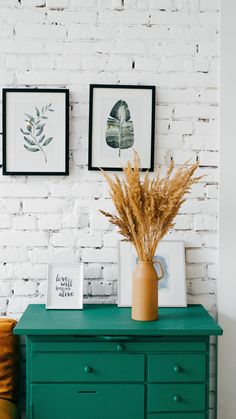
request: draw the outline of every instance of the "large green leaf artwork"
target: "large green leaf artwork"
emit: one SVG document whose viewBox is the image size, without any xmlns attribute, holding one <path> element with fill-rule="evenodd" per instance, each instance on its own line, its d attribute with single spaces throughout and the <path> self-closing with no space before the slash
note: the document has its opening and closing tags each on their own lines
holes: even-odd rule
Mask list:
<svg viewBox="0 0 236 419">
<path fill-rule="evenodd" d="M 117 148 L 119 151 L 119 158 L 122 149 L 127 149 L 133 146 L 134 142 L 134 129 L 133 124 L 127 102 L 123 100 L 119 100 L 113 107 L 107 120 L 106 135 L 106 141 L 107 145 L 113 148 Z"/>
<path fill-rule="evenodd" d="M 45 163 L 47 163 L 47 157 L 44 149 L 53 139 L 53 137 L 46 138 L 45 129 L 49 116 L 48 112 L 54 112 L 53 108 L 51 103 L 45 106 L 40 109 L 35 106 L 35 110 L 32 115 L 28 114 L 24 114 L 25 118 L 24 120 L 25 124 L 25 128 L 20 128 L 21 133 L 22 133 L 25 144 L 22 144 L 27 151 L 35 153 L 36 152 L 41 152 L 44 157 Z"/>
</svg>

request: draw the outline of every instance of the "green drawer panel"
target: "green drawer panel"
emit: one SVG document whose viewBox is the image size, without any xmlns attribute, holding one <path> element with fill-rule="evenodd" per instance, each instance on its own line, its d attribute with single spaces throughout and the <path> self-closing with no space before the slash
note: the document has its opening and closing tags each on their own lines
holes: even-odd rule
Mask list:
<svg viewBox="0 0 236 419">
<path fill-rule="evenodd" d="M 163 414 L 159 413 L 155 413 L 153 414 L 149 414 L 147 417 L 147 419 L 206 419 L 206 415 L 203 413 L 165 413 Z"/>
<path fill-rule="evenodd" d="M 114 339 L 116 340 L 111 342 L 91 341 L 77 341 L 76 339 L 73 341 L 32 341 L 32 352 L 59 352 L 63 351 L 76 352 L 98 352 L 102 351 L 107 352 L 111 351 L 117 352 L 117 344 L 122 346 L 123 351 L 132 352 L 202 352 L 206 351 L 206 342 L 192 342 L 188 341 L 184 342 L 173 341 L 167 342 L 154 341 L 148 342 L 131 342 L 117 338 Z"/>
<path fill-rule="evenodd" d="M 123 385 L 115 384 L 111 385 L 107 384 L 90 385 L 62 384 L 33 384 L 30 389 L 33 402 L 28 419 L 122 419 L 144 419 L 144 385 Z"/>
<path fill-rule="evenodd" d="M 157 381 L 166 382 L 202 382 L 206 380 L 206 356 L 203 354 L 171 354 L 166 354 L 148 355 L 148 380 L 151 382 L 159 382 Z"/>
<path fill-rule="evenodd" d="M 128 381 L 143 381 L 145 373 L 145 359 L 144 355 L 138 354 L 129 355 L 127 354 L 98 354 L 54 353 L 32 353 L 31 376 L 31 380 L 34 382 L 63 382 L 67 381 L 72 382 L 80 382 L 111 381 L 115 382 Z"/>
<path fill-rule="evenodd" d="M 206 408 L 206 404 L 205 400 L 206 394 L 205 384 L 150 384 L 148 387 L 148 412 L 171 412 L 190 411 L 188 412 L 204 411 Z"/>
</svg>

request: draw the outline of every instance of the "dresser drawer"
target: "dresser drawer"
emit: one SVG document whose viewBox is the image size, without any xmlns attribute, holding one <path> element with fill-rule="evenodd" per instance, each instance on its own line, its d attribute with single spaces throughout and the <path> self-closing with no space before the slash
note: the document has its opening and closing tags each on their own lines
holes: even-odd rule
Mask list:
<svg viewBox="0 0 236 419">
<path fill-rule="evenodd" d="M 205 410 L 206 406 L 205 400 L 206 396 L 206 389 L 204 384 L 150 384 L 148 387 L 148 412 L 176 412 L 183 411 L 198 411 L 200 412 Z"/>
<path fill-rule="evenodd" d="M 102 336 L 95 338 L 91 338 L 71 337 L 70 341 L 68 337 L 55 337 L 51 342 L 49 337 L 46 337 L 47 341 L 42 340 L 38 341 L 33 339 L 31 342 L 31 348 L 32 352 L 71 352 L 153 352 L 157 353 L 161 352 L 168 353 L 180 353 L 184 352 L 193 353 L 199 352 L 206 353 L 206 343 L 202 341 L 166 341 L 162 338 L 149 340 L 142 339 L 134 336 Z"/>
<path fill-rule="evenodd" d="M 86 354 L 70 353 L 32 353 L 31 370 L 31 378 L 32 382 L 63 382 L 67 381 L 72 382 L 103 382 L 107 381 L 118 382 L 135 381 L 139 382 L 144 381 L 145 371 L 145 357 L 141 354 L 98 354 L 90 353 Z"/>
<path fill-rule="evenodd" d="M 206 419 L 206 417 L 205 413 L 162 413 L 152 413 L 154 414 L 149 414 L 147 417 L 147 419 Z"/>
<path fill-rule="evenodd" d="M 148 380 L 151 382 L 159 382 L 157 381 L 166 382 L 204 382 L 206 379 L 206 356 L 203 354 L 174 354 L 154 354 L 148 356 Z"/>
<path fill-rule="evenodd" d="M 31 419 L 122 419 L 144 419 L 144 386 L 140 384 L 132 385 L 134 384 L 92 384 L 79 385 L 73 384 L 33 384 L 30 388 L 30 396 L 33 401 L 29 414 L 26 418 Z"/>
</svg>

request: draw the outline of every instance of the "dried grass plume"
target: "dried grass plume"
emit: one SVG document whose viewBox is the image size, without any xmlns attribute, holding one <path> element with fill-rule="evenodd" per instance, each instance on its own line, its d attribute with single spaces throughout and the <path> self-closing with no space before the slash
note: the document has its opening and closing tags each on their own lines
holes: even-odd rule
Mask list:
<svg viewBox="0 0 236 419">
<path fill-rule="evenodd" d="M 200 177 L 193 177 L 194 173 L 198 166 L 198 162 L 190 166 L 184 164 L 178 167 L 174 174 L 174 161 L 171 162 L 164 177 L 160 177 L 160 173 L 155 173 L 151 180 L 148 172 L 145 173 L 143 181 L 141 180 L 140 165 L 140 159 L 137 153 L 134 153 L 134 163 L 133 167 L 129 160 L 123 170 L 123 181 L 116 174 L 113 178 L 104 171 L 102 173 L 109 186 L 109 192 L 116 209 L 116 214 L 111 214 L 101 210 L 100 212 L 109 219 L 111 223 L 118 227 L 118 231 L 124 238 L 124 240 L 133 243 L 140 261 L 152 261 L 159 242 L 174 225 L 173 221 L 185 199 L 184 195 L 189 193 L 191 186 L 199 181 Z"/>
</svg>

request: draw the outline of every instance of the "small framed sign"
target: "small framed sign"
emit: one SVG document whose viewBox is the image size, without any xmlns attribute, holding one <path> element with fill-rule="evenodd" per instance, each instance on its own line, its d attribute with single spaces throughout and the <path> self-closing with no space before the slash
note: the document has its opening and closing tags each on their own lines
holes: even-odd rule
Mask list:
<svg viewBox="0 0 236 419">
<path fill-rule="evenodd" d="M 3 175 L 69 175 L 69 89 L 21 89 L 3 89 Z"/>
<path fill-rule="evenodd" d="M 50 264 L 48 267 L 47 299 L 46 306 L 47 309 L 83 309 L 83 264 Z"/>
<path fill-rule="evenodd" d="M 94 84 L 90 86 L 89 121 L 89 137 L 88 170 L 97 170 L 100 168 L 107 170 L 120 170 L 131 159 L 135 150 L 140 156 L 142 170 L 154 171 L 154 142 L 155 120 L 155 86 L 115 85 Z"/>
</svg>

